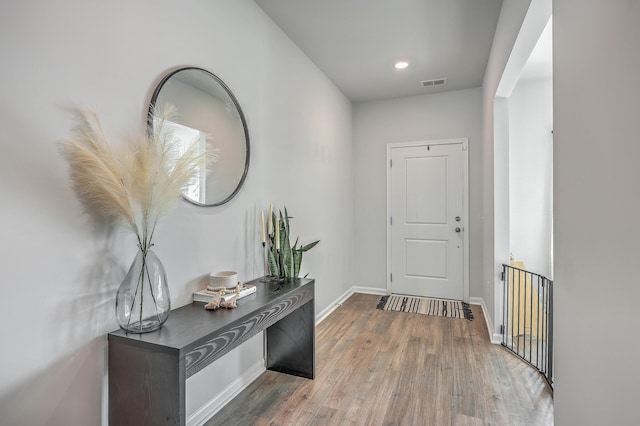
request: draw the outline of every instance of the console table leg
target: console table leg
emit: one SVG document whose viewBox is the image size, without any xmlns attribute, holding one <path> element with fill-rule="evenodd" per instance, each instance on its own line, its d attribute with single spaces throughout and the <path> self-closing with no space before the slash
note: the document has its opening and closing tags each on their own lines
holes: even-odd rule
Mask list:
<svg viewBox="0 0 640 426">
<path fill-rule="evenodd" d="M 176 425 L 185 426 L 185 385 L 184 362 L 180 362 L 178 355 L 165 352 L 154 352 L 137 347 L 120 343 L 116 341 L 109 341 L 109 424 L 113 426 Z"/>
<path fill-rule="evenodd" d="M 299 308 L 266 329 L 267 351 L 266 363 L 267 369 L 312 379 L 315 375 L 315 313 L 314 300 L 312 299 Z"/>
</svg>

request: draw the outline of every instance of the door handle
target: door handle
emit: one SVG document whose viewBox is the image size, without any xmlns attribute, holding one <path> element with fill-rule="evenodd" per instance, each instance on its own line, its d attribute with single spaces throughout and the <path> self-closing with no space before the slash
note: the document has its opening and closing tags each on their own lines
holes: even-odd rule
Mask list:
<svg viewBox="0 0 640 426">
<path fill-rule="evenodd" d="M 455 233 L 456 232 L 458 233 L 462 231 L 462 228 L 458 227 L 456 227 L 455 229 Z"/>
</svg>

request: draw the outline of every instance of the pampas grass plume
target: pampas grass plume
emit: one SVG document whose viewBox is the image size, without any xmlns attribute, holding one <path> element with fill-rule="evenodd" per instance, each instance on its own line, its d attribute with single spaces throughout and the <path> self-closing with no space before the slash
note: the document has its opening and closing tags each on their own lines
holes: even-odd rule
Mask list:
<svg viewBox="0 0 640 426">
<path fill-rule="evenodd" d="M 124 223 L 137 236 L 142 249 L 149 247 L 158 221 L 175 203 L 188 183 L 203 170 L 208 171 L 217 159 L 217 152 L 210 144 L 203 150 L 196 144 L 190 144 L 184 153 L 180 154 L 181 142 L 174 137 L 168 125 L 175 116 L 174 108 L 167 107 L 159 116 L 152 136 L 144 129 L 128 140 L 127 148 L 117 151 L 112 150 L 103 131 L 97 114 L 91 110 L 77 109 L 72 110 L 76 125 L 70 138 L 61 142 L 62 153 L 69 163 L 71 184 L 86 212 L 98 220 L 113 223 Z"/>
</svg>

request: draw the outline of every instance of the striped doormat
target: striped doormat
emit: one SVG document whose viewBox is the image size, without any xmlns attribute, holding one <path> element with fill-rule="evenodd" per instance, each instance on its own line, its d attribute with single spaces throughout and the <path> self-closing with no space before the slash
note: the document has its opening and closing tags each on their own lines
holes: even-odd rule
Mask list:
<svg viewBox="0 0 640 426">
<path fill-rule="evenodd" d="M 399 295 L 392 294 L 381 298 L 377 308 L 383 310 L 414 313 L 455 318 L 465 318 L 469 320 L 473 320 L 473 315 L 469 304 L 461 301 L 419 297 Z"/>
</svg>

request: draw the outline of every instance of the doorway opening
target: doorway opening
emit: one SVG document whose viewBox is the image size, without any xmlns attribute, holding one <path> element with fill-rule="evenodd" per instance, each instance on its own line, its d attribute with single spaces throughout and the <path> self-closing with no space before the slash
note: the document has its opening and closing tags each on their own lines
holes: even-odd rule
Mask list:
<svg viewBox="0 0 640 426">
<path fill-rule="evenodd" d="M 517 355 L 537 368 L 552 383 L 553 377 L 553 130 L 552 19 L 550 13 L 545 16 L 527 16 L 506 67 L 494 100 L 494 259 L 497 279 L 494 287 L 496 328 L 493 339 L 499 341 Z"/>
</svg>

